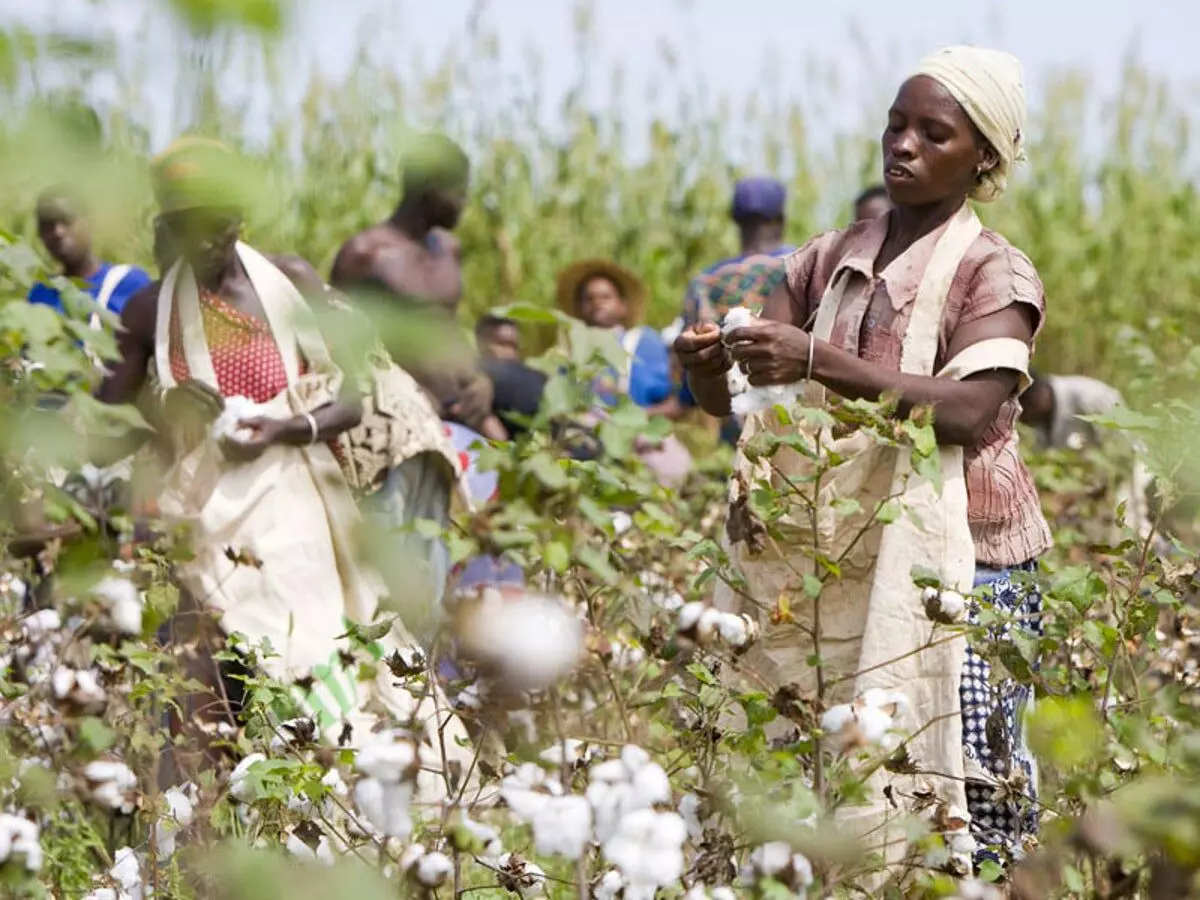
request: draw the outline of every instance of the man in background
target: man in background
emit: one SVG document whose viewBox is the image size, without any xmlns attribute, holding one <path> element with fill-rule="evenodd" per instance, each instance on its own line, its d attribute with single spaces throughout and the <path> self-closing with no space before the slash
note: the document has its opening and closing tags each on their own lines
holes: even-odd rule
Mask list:
<svg viewBox="0 0 1200 900">
<path fill-rule="evenodd" d="M 854 201 L 854 222 L 874 219 L 890 211 L 892 207 L 885 185 L 877 184 L 864 189 Z"/>
<path fill-rule="evenodd" d="M 748 275 L 751 269 L 792 252 L 796 248 L 784 242 L 784 230 L 786 222 L 786 187 L 774 178 L 760 176 L 742 179 L 736 183 L 731 205 L 731 217 L 739 232 L 739 255 L 716 262 L 691 280 L 686 293 L 680 330 L 703 320 L 719 321 L 727 310 L 726 301 L 736 293 L 723 291 L 711 284 L 711 276 L 719 270 L 728 275 L 731 266 L 746 265 Z M 732 415 L 721 423 L 720 433 L 723 441 L 735 444 L 741 427 Z M 685 408 L 696 408 L 696 404 L 684 380 L 679 389 L 679 400 Z"/>
<path fill-rule="evenodd" d="M 1081 417 L 1105 415 L 1124 402 L 1117 389 L 1099 380 L 1085 376 L 1049 376 L 1030 369 L 1032 384 L 1022 396 L 1020 421 L 1032 430 L 1037 448 L 1080 451 L 1089 446 L 1099 445 L 1107 436 L 1121 434 L 1117 431 L 1101 428 Z M 1144 537 L 1149 532 L 1150 516 L 1148 497 L 1153 480 L 1141 459 L 1140 447 L 1133 445 L 1133 466 L 1129 480 L 1118 487 L 1118 502 L 1125 503 L 1127 524 Z"/>
<path fill-rule="evenodd" d="M 483 360 L 520 361 L 523 357 L 522 338 L 518 323 L 514 320 L 491 314 L 486 314 L 477 321 L 475 328 L 476 346 Z"/>
<path fill-rule="evenodd" d="M 461 148 L 443 135 L 427 134 L 416 137 L 404 153 L 401 201 L 389 219 L 353 235 L 337 253 L 331 275 L 331 285 L 347 293 L 376 320 L 382 340 L 395 360 L 424 387 L 440 416 L 493 440 L 504 440 L 508 434 L 492 410 L 492 387 L 468 341 L 459 331 L 454 317 L 463 291 L 459 244 L 453 233 L 466 201 L 470 163 Z"/>
<path fill-rule="evenodd" d="M 37 200 L 36 213 L 39 238 L 64 277 L 80 282 L 82 287 L 101 307 L 119 315 L 128 299 L 151 282 L 149 274 L 135 266 L 114 264 L 103 261 L 95 254 L 86 206 L 79 193 L 69 187 L 60 185 L 44 191 Z M 62 314 L 67 314 L 59 290 L 39 282 L 29 291 L 28 302 L 49 306 Z M 92 316 L 93 327 L 99 327 L 99 317 Z"/>
</svg>

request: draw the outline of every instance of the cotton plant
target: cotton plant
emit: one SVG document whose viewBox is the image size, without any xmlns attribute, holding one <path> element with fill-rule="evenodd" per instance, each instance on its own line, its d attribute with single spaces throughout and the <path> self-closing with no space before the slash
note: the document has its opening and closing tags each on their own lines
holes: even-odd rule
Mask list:
<svg viewBox="0 0 1200 900">
<path fill-rule="evenodd" d="M 687 829 L 682 817 L 674 812 L 660 812 L 650 808 L 632 810 L 620 818 L 613 831 L 602 844 L 603 857 L 618 869 L 625 883 L 625 899 L 630 900 L 652 900 L 658 889 L 674 883 L 682 876 L 684 869 L 683 846 L 687 838 Z"/>
</svg>

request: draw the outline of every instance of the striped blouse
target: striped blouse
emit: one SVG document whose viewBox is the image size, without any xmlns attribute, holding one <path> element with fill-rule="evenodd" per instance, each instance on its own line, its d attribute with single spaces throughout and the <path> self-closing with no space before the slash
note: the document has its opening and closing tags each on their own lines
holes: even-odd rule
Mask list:
<svg viewBox="0 0 1200 900">
<path fill-rule="evenodd" d="M 838 273 L 847 269 L 849 280 L 830 336 L 833 344 L 881 366 L 899 371 L 902 343 L 920 282 L 942 228 L 924 237 L 877 275 L 873 264 L 887 236 L 888 215 L 816 237 L 785 259 L 786 278 L 798 322 L 811 320 L 827 287 Z M 1052 546 L 1052 537 L 1043 515 L 1032 476 L 1019 457 L 1016 426 L 1021 404 L 1015 394 L 1003 403 L 996 418 L 977 445 L 964 450 L 969 519 L 978 563 L 1002 568 L 1035 559 Z M 1041 328 L 1045 310 L 1044 289 L 1030 260 L 999 235 L 985 229 L 968 249 L 951 284 L 943 316 L 935 371 L 947 362 L 946 351 L 956 328 L 1020 302 L 1035 312 L 1035 334 Z M 870 303 L 881 292 L 880 303 Z"/>
</svg>

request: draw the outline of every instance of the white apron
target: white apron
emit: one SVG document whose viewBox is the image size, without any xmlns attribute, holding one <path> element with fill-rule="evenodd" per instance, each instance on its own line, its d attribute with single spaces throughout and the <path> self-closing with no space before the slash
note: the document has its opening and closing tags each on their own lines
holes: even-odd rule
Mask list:
<svg viewBox="0 0 1200 900">
<path fill-rule="evenodd" d="M 910 710 L 896 719 L 901 730 L 917 734 L 908 745 L 913 761 L 940 776 L 894 776 L 881 769 L 868 781 L 868 805 L 838 809 L 838 818 L 873 849 L 888 847 L 887 860 L 895 864 L 907 849 L 894 820 L 904 812 L 901 794 L 911 795 L 920 782 L 931 784 L 945 802 L 965 809 L 959 684 L 966 640 L 940 633 L 938 644 L 917 652 L 933 634 L 911 571 L 918 566 L 938 572 L 944 586 L 969 593 L 975 567 L 961 446 L 938 446 L 941 488 L 913 471 L 909 452 L 876 444 L 862 431 L 839 438 L 804 421 L 785 429 L 770 411 L 748 417 L 737 455 L 730 499 L 732 517 L 758 484 L 779 492 L 785 483 L 764 460 L 753 464 L 744 455 L 746 443 L 758 430 L 799 433 L 846 460 L 822 478 L 816 505 L 816 532 L 824 556 L 840 561 L 841 579 L 827 579 L 820 595 L 821 655 L 824 661 L 827 706 L 848 702 L 872 687 L 905 694 Z M 757 555 L 742 537 L 728 539 L 731 558 L 747 579 L 748 592 L 762 616 L 763 637 L 746 659 L 746 668 L 765 676 L 771 688 L 793 683 L 810 696 L 816 695 L 816 672 L 808 663 L 814 644 L 799 626 L 813 629 L 816 604 L 803 592 L 803 576 L 816 573 L 812 556 L 813 530 L 807 506 L 795 505 L 776 525 L 786 536 L 787 547 L 769 542 Z M 942 314 L 951 282 L 963 256 L 982 229 L 974 213 L 964 205 L 940 237 L 919 286 L 902 349 L 901 372 L 933 376 Z M 961 379 L 986 369 L 1011 368 L 1026 373 L 1029 347 L 1015 339 L 985 340 L 965 350 L 937 375 Z M 823 296 L 813 330 L 815 339 L 829 340 L 846 284 L 837 277 Z M 772 459 L 777 469 L 794 480 L 813 473 L 808 457 L 783 447 Z M 853 539 L 888 497 L 899 497 L 903 512 L 888 525 L 873 524 L 856 544 Z M 766 615 L 785 593 L 797 624 L 772 625 Z M 825 404 L 825 388 L 809 384 L 804 405 L 819 408 Z M 844 516 L 833 509 L 835 499 L 856 499 L 860 511 Z M 732 590 L 722 583 L 716 602 L 727 609 L 739 604 Z M 892 782 L 902 809 L 895 812 L 881 791 Z"/>
<path fill-rule="evenodd" d="M 358 560 L 351 539 L 361 520 L 341 469 L 328 445 L 270 447 L 257 459 L 247 463 L 228 462 L 211 437 L 192 450 L 176 454 L 158 505 L 167 523 L 189 526 L 194 559 L 179 567 L 178 578 L 198 603 L 219 612 L 224 631 L 245 635 L 251 646 L 268 639 L 276 655 L 262 664 L 271 676 L 291 681 L 313 675 L 313 688 L 296 694 L 320 723 L 327 739 L 336 739 L 347 721 L 353 726 L 352 747 L 361 745 L 378 719 L 365 708 L 372 700 L 403 724 L 414 718 L 422 724 L 434 748 L 440 747 L 435 699 L 443 714 L 448 707 L 439 694 L 419 702 L 407 691 L 395 685 L 385 666 L 372 684 L 360 683 L 338 663 L 339 636 L 346 632 L 346 620 L 371 623 L 383 592 L 380 578 Z M 342 380 L 300 294 L 282 272 L 249 246 L 238 244 L 238 254 L 262 304 L 286 370 L 288 387 L 268 403 L 264 414 L 287 419 L 335 400 Z M 203 326 L 195 280 L 190 270 L 178 263 L 166 277 L 158 299 L 155 365 L 163 389 L 174 387 L 169 348 L 172 307 L 176 305 L 189 376 L 219 389 Z M 452 718 L 446 726 L 444 744 L 448 753 L 469 763 L 462 724 Z M 414 644 L 399 622 L 377 649 L 383 653 Z M 262 565 L 235 564 L 226 551 L 245 551 Z M 309 364 L 310 374 L 299 375 L 301 352 Z"/>
</svg>

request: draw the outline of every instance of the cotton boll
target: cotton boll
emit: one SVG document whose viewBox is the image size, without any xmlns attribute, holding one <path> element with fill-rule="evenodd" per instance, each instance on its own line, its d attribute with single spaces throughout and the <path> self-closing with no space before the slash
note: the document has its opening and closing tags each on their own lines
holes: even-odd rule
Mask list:
<svg viewBox="0 0 1200 900">
<path fill-rule="evenodd" d="M 682 847 L 686 839 L 686 826 L 682 818 L 675 812 L 657 812 L 652 809 L 642 809 L 631 812 L 622 818 L 615 832 L 603 845 L 603 857 L 618 868 L 631 890 L 642 893 L 672 884 L 681 877 L 684 867 Z"/>
<path fill-rule="evenodd" d="M 405 733 L 398 731 L 388 731 L 380 734 L 358 751 L 355 760 L 355 768 L 367 776 L 388 784 L 398 784 L 404 781 L 413 781 L 420 769 L 420 756 L 415 741 Z"/>
<path fill-rule="evenodd" d="M 546 873 L 538 866 L 514 853 L 506 853 L 498 861 L 498 880 L 503 888 L 524 898 L 532 898 L 540 896 L 545 892 Z"/>
<path fill-rule="evenodd" d="M 40 835 L 38 826 L 33 822 L 20 816 L 0 813 L 0 866 L 10 862 L 24 867 L 27 872 L 34 873 L 40 870 L 43 863 L 43 853 L 40 844 Z"/>
<path fill-rule="evenodd" d="M 155 845 L 160 859 L 167 859 L 175 852 L 177 834 L 190 826 L 194 818 L 194 804 L 195 786 L 189 784 L 182 788 L 172 787 L 162 795 L 168 810 L 155 824 Z"/>
<path fill-rule="evenodd" d="M 678 811 L 686 826 L 689 838 L 693 840 L 698 840 L 703 837 L 704 828 L 700 816 L 701 800 L 695 793 L 688 793 L 681 798 L 678 807 Z"/>
<path fill-rule="evenodd" d="M 884 746 L 890 743 L 895 736 L 892 732 L 894 727 L 893 718 L 881 708 L 872 706 L 867 706 L 857 711 L 857 721 L 858 729 L 863 741 L 867 744 L 873 746 Z"/>
<path fill-rule="evenodd" d="M 703 602 L 693 601 L 685 604 L 680 610 L 677 620 L 677 627 L 680 632 L 687 632 L 694 628 L 707 608 Z"/>
<path fill-rule="evenodd" d="M 718 635 L 723 613 L 702 603 L 694 602 L 683 605 L 677 620 L 677 632 L 679 636 L 702 646 L 706 646 L 712 643 Z"/>
<path fill-rule="evenodd" d="M 241 420 L 253 418 L 261 414 L 262 407 L 249 398 L 240 395 L 225 399 L 223 410 L 211 426 L 210 433 L 212 440 L 219 442 L 224 439 L 235 440 L 245 440 L 251 436 L 250 430 L 238 426 Z"/>
<path fill-rule="evenodd" d="M 255 764 L 266 761 L 265 755 L 261 753 L 253 753 L 241 760 L 230 775 L 229 784 L 229 793 L 234 799 L 246 803 L 251 803 L 255 799 L 253 786 L 249 782 L 249 771 Z"/>
<path fill-rule="evenodd" d="M 403 872 L 408 872 L 427 852 L 425 847 L 420 844 L 412 844 L 405 848 L 398 861 L 399 868 Z"/>
<path fill-rule="evenodd" d="M 62 627 L 62 621 L 59 612 L 53 609 L 47 609 L 35 612 L 21 620 L 21 625 L 27 639 L 35 643 L 46 637 L 55 635 Z"/>
<path fill-rule="evenodd" d="M 592 830 L 592 809 L 585 797 L 571 795 L 550 798 L 533 814 L 532 823 L 537 851 L 541 854 L 562 856 L 574 860 L 583 855 L 589 843 Z"/>
<path fill-rule="evenodd" d="M 721 325 L 722 336 L 726 336 L 731 332 L 736 329 L 750 325 L 756 320 L 753 312 L 750 308 L 743 306 L 738 306 L 730 309 L 726 312 Z"/>
<path fill-rule="evenodd" d="M 140 863 L 134 851 L 129 847 L 124 847 L 117 850 L 114 856 L 114 864 L 108 873 L 127 895 L 138 900 L 143 896 L 143 882 Z"/>
<path fill-rule="evenodd" d="M 790 865 L 792 854 L 791 847 L 785 842 L 777 841 L 763 844 L 751 853 L 749 862 L 755 875 L 762 877 L 773 877 L 781 873 Z"/>
<path fill-rule="evenodd" d="M 559 598 L 533 594 L 505 597 L 492 592 L 480 602 L 460 614 L 457 630 L 460 650 L 466 658 L 484 666 L 510 690 L 531 691 L 545 689 L 571 672 L 582 654 L 584 643 L 583 623 L 575 611 Z"/>
<path fill-rule="evenodd" d="M 625 888 L 624 880 L 619 872 L 615 870 L 608 870 L 592 888 L 592 895 L 595 900 L 616 900 L 617 895 Z"/>
<path fill-rule="evenodd" d="M 414 792 L 412 785 L 407 783 L 394 784 L 382 782 L 373 778 L 364 778 L 355 785 L 354 798 L 358 810 L 377 831 L 384 836 L 405 840 L 411 835 L 413 827 L 410 807 Z"/>
<path fill-rule="evenodd" d="M 94 760 L 83 769 L 83 776 L 88 784 L 93 801 L 102 806 L 125 815 L 131 814 L 135 807 L 135 794 L 137 786 L 137 778 L 129 767 L 122 762 L 110 760 Z"/>
<path fill-rule="evenodd" d="M 430 889 L 439 887 L 447 881 L 453 872 L 453 861 L 443 853 L 434 851 L 423 855 L 417 862 L 414 869 L 416 880 L 423 886 Z"/>
<path fill-rule="evenodd" d="M 925 588 L 922 594 L 923 606 L 927 617 L 932 621 L 942 624 L 956 624 L 966 618 L 967 603 L 962 594 L 951 590 L 940 590 L 932 586 Z"/>
</svg>

